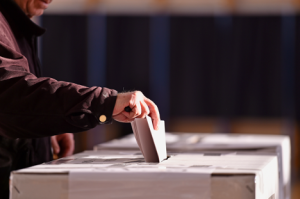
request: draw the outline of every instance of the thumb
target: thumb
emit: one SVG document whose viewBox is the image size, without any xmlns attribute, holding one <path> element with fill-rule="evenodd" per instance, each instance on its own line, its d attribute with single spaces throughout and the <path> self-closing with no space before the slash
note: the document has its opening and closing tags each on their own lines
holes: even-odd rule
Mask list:
<svg viewBox="0 0 300 199">
<path fill-rule="evenodd" d="M 57 141 L 57 140 L 56 136 L 52 136 L 51 139 L 51 144 L 53 149 L 53 153 L 55 154 L 59 154 L 60 150 L 60 147 Z"/>
<path fill-rule="evenodd" d="M 117 97 L 115 105 L 113 112 L 113 116 L 118 115 L 122 112 L 123 112 L 124 108 L 129 105 L 128 102 L 129 102 L 128 93 L 119 93 L 117 96 Z"/>
</svg>

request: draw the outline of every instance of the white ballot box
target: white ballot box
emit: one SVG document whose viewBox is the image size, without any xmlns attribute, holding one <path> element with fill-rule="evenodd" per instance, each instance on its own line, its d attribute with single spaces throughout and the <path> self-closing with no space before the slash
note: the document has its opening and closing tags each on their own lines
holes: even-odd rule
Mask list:
<svg viewBox="0 0 300 199">
<path fill-rule="evenodd" d="M 187 198 L 210 199 L 278 199 L 278 165 L 276 156 L 268 155 L 239 155 L 232 153 L 222 152 L 217 155 L 212 153 L 208 154 L 204 153 L 193 154 L 185 153 L 169 153 L 167 159 L 159 163 L 146 163 L 140 151 L 118 151 L 88 151 L 40 165 L 16 171 L 11 174 L 11 199 L 51 199 L 55 198 L 60 199 L 109 199 L 113 198 L 132 199 L 183 199 Z"/>
<path fill-rule="evenodd" d="M 290 194 L 291 158 L 290 139 L 288 136 L 280 135 L 261 135 L 239 134 L 216 134 L 194 133 L 166 133 L 167 152 L 196 153 L 205 151 L 220 150 L 234 151 L 238 154 L 275 155 L 278 157 L 279 178 L 279 199 L 290 199 Z M 114 140 L 95 146 L 93 150 L 101 150 L 105 149 L 116 150 L 126 150 L 139 149 L 133 134 L 131 134 L 123 138 Z"/>
</svg>

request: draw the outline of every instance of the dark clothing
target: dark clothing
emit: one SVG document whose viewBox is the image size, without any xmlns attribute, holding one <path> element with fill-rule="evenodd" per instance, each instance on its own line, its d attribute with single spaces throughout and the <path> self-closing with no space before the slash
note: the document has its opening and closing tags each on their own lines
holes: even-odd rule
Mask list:
<svg viewBox="0 0 300 199">
<path fill-rule="evenodd" d="M 8 178 L 11 171 L 38 164 L 51 160 L 51 152 L 49 136 L 69 132 L 80 132 L 92 128 L 101 123 L 98 118 L 102 115 L 105 115 L 107 119 L 104 123 L 110 123 L 112 119 L 112 112 L 115 104 L 117 92 L 114 90 L 98 87 L 87 87 L 67 82 L 57 81 L 51 78 L 41 77 L 39 61 L 37 55 L 37 37 L 43 34 L 46 31 L 34 24 L 12 0 L 1 0 L 0 3 L 0 198 L 8 198 Z"/>
</svg>

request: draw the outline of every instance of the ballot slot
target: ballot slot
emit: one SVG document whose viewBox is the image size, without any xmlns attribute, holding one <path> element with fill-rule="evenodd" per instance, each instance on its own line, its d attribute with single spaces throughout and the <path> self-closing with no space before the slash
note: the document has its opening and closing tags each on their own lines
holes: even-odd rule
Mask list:
<svg viewBox="0 0 300 199">
<path fill-rule="evenodd" d="M 171 157 L 169 154 L 164 160 L 161 161 L 163 162 L 169 160 Z"/>
</svg>

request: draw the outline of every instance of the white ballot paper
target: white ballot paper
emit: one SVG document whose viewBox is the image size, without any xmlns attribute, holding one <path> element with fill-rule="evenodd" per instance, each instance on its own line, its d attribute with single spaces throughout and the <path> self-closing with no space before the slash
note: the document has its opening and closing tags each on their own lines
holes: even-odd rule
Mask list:
<svg viewBox="0 0 300 199">
<path fill-rule="evenodd" d="M 160 123 L 159 130 L 154 130 L 152 122 L 152 119 L 148 116 L 145 117 L 147 118 L 137 118 L 132 122 L 131 123 L 133 131 L 139 147 L 144 157 L 146 162 L 161 162 L 165 159 L 167 158 L 166 145 L 165 132 L 165 128 L 164 121 L 160 121 Z"/>
</svg>

